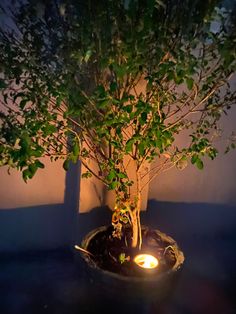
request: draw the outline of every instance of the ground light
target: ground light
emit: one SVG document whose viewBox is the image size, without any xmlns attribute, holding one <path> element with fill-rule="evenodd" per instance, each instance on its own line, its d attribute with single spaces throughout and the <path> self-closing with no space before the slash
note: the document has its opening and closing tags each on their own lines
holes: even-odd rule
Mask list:
<svg viewBox="0 0 236 314">
<path fill-rule="evenodd" d="M 134 261 L 137 265 L 143 268 L 150 269 L 156 268 L 158 265 L 158 259 L 151 255 L 147 254 L 140 254 L 136 256 L 135 255 Z"/>
</svg>

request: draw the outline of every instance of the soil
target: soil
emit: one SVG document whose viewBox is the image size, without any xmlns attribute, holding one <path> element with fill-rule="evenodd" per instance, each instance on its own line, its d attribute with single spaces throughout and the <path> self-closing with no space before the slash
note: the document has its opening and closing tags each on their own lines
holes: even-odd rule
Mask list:
<svg viewBox="0 0 236 314">
<path fill-rule="evenodd" d="M 147 276 L 147 274 L 156 275 L 166 272 L 172 269 L 176 262 L 176 257 L 171 245 L 167 240 L 154 230 L 151 230 L 146 227 L 142 228 L 142 234 L 143 242 L 141 250 L 131 248 L 131 238 L 132 234 L 130 228 L 125 228 L 121 239 L 115 238 L 112 236 L 113 228 L 112 226 L 103 231 L 97 233 L 90 241 L 87 247 L 88 251 L 94 255 L 90 257 L 96 265 L 96 266 L 102 269 L 125 276 L 138 277 Z M 158 259 L 159 263 L 158 267 L 154 269 L 144 269 L 135 264 L 133 260 L 136 255 L 141 253 L 150 254 L 154 256 Z M 125 261 L 121 262 L 119 257 L 121 253 L 125 257 Z"/>
</svg>

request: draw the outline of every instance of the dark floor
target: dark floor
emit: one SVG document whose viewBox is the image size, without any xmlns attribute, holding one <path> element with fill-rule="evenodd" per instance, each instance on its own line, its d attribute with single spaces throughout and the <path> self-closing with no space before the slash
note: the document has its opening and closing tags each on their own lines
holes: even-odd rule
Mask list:
<svg viewBox="0 0 236 314">
<path fill-rule="evenodd" d="M 159 216 L 165 218 L 159 218 L 159 223 L 165 230 L 177 239 L 185 254 L 186 260 L 183 270 L 172 295 L 161 305 L 154 296 L 159 291 L 152 291 L 153 298 L 148 298 L 148 291 L 142 296 L 132 296 L 131 287 L 128 293 L 124 293 L 126 285 L 109 286 L 109 278 L 107 284 L 90 280 L 82 264 L 70 250 L 55 250 L 42 252 L 29 252 L 22 254 L 1 254 L 0 259 L 0 314 L 37 314 L 41 313 L 58 314 L 110 313 L 149 314 L 236 314 L 235 285 L 236 274 L 235 269 L 236 262 L 235 249 L 236 245 L 235 226 L 235 215 L 231 208 L 206 209 L 210 211 L 208 219 L 203 220 L 196 208 L 191 214 L 183 213 L 186 220 L 177 223 L 177 219 L 173 214 L 171 222 L 165 207 L 165 215 L 162 215 L 162 205 L 159 203 Z M 155 204 L 149 203 L 150 209 L 144 218 L 144 223 L 153 224 L 153 208 Z M 218 217 L 210 219 L 210 215 L 215 213 Z M 224 223 L 224 216 L 228 217 Z M 81 217 L 81 224 L 85 223 Z"/>
</svg>

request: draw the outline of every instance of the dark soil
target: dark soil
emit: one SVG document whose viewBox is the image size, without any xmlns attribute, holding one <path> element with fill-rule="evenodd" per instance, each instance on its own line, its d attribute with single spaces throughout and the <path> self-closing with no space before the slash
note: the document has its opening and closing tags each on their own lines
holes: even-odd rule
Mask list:
<svg viewBox="0 0 236 314">
<path fill-rule="evenodd" d="M 129 276 L 138 277 L 147 276 L 147 274 L 156 275 L 166 272 L 172 268 L 176 261 L 175 255 L 170 246 L 170 243 L 162 239 L 162 237 L 153 230 L 150 230 L 146 227 L 142 229 L 143 244 L 141 250 L 131 248 L 131 230 L 128 228 L 124 228 L 122 239 L 115 238 L 112 236 L 113 228 L 112 226 L 103 231 L 98 233 L 93 237 L 88 245 L 87 250 L 93 254 L 92 260 L 95 262 L 96 266 L 102 269 L 125 276 Z M 144 269 L 135 264 L 133 260 L 136 255 L 141 253 L 154 255 L 158 259 L 159 263 L 158 267 L 154 269 Z M 122 263 L 119 258 L 120 254 L 125 254 L 126 260 Z"/>
</svg>

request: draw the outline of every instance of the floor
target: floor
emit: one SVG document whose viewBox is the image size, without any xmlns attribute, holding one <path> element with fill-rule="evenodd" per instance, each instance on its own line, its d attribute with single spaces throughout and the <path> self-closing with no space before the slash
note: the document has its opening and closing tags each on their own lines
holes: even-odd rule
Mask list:
<svg viewBox="0 0 236 314">
<path fill-rule="evenodd" d="M 185 264 L 174 290 L 167 300 L 160 304 L 155 297 L 155 291 L 151 291 L 153 296 L 149 298 L 149 292 L 140 296 L 134 295 L 135 288 L 125 293 L 125 284 L 120 284 L 116 286 L 111 286 L 108 278 L 106 283 L 93 280 L 87 274 L 83 262 L 69 249 L 60 249 L 48 251 L 25 252 L 24 254 L 1 254 L 0 259 L 0 314 L 83 314 L 87 313 L 152 314 L 231 314 L 236 313 L 235 286 L 236 274 L 235 270 L 236 260 L 235 251 L 236 238 L 234 229 L 232 224 L 222 224 L 218 229 L 218 223 L 208 221 L 204 228 L 199 229 L 202 220 L 198 218 L 197 214 L 193 217 L 194 225 L 189 216 L 187 220 L 193 227 L 185 226 L 186 221 L 176 227 L 174 219 L 169 227 L 168 211 L 164 219 L 159 219 L 159 223 L 164 227 L 167 232 L 172 228 L 173 234 L 181 245 L 186 257 Z M 144 220 L 146 224 L 153 222 L 152 203 L 150 209 Z M 163 210 L 159 203 L 159 214 Z M 195 231 L 193 226 L 197 226 Z"/>
</svg>

